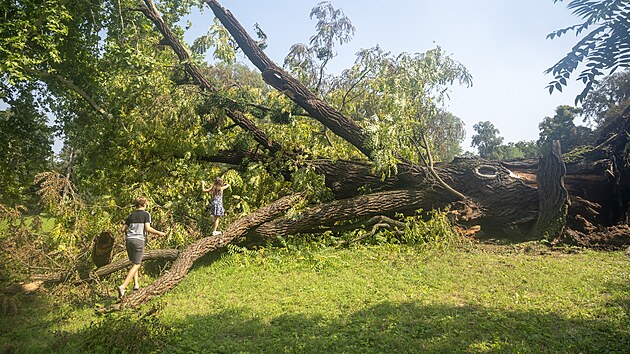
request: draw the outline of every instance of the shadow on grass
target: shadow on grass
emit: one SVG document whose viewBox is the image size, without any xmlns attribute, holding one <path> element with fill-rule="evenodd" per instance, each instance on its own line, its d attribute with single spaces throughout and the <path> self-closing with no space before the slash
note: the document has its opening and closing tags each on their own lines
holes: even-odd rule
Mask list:
<svg viewBox="0 0 630 354">
<path fill-rule="evenodd" d="M 281 315 L 270 320 L 262 320 L 248 310 L 232 309 L 206 316 L 188 316 L 182 321 L 150 327 L 160 338 L 157 342 L 149 336 L 140 339 L 143 343 L 133 349 L 140 352 L 227 353 L 241 352 L 374 353 L 428 352 L 433 353 L 483 352 L 554 353 L 630 353 L 630 335 L 627 317 L 621 322 L 605 318 L 583 319 L 570 319 L 552 313 L 504 311 L 472 306 L 453 307 L 449 306 L 422 305 L 414 302 L 398 303 L 384 302 L 360 311 L 331 319 L 294 314 Z M 137 331 L 133 324 L 128 328 L 114 326 L 122 317 L 107 318 L 99 328 L 92 327 L 81 333 L 68 336 L 54 346 L 53 351 L 64 352 L 72 348 L 87 352 L 127 352 L 129 347 L 122 348 L 116 344 L 92 346 L 84 339 L 107 336 L 114 339 L 112 331 Z M 146 326 L 155 326 L 154 321 Z"/>
<path fill-rule="evenodd" d="M 275 318 L 268 324 L 234 311 L 227 311 L 215 316 L 186 318 L 186 322 L 175 324 L 177 340 L 171 341 L 166 349 L 177 351 L 248 352 L 278 351 L 323 353 L 328 352 L 390 352 L 507 352 L 535 353 L 550 352 L 589 352 L 598 353 L 630 351 L 630 333 L 602 320 L 575 320 L 563 318 L 553 314 L 518 312 L 502 312 L 473 307 L 424 306 L 413 303 L 394 304 L 382 303 L 365 310 L 329 321 L 319 318 L 309 318 L 299 315 L 286 315 Z"/>
</svg>

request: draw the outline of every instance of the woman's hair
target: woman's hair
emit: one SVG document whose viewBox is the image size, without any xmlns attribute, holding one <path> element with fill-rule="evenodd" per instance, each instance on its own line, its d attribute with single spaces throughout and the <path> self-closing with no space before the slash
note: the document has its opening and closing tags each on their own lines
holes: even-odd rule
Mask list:
<svg viewBox="0 0 630 354">
<path fill-rule="evenodd" d="M 212 188 L 212 196 L 215 197 L 221 194 L 222 194 L 222 188 L 220 188 L 224 186 L 223 180 L 219 177 L 218 176 L 215 180 L 215 181 Z"/>
<path fill-rule="evenodd" d="M 146 207 L 147 203 L 147 201 L 146 197 L 142 196 L 139 196 L 141 197 L 136 198 L 134 202 L 135 207 L 138 208 L 142 207 Z"/>
</svg>

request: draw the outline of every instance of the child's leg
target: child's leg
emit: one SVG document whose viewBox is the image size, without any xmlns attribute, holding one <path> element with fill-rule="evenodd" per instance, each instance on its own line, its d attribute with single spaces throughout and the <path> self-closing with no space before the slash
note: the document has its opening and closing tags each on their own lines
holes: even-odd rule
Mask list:
<svg viewBox="0 0 630 354">
<path fill-rule="evenodd" d="M 119 288 L 121 291 L 121 293 L 124 293 L 124 291 L 134 277 L 135 276 L 137 276 L 137 273 L 141 265 L 142 264 L 134 264 L 131 268 L 128 274 L 123 283 Z"/>
<path fill-rule="evenodd" d="M 134 275 L 134 289 L 138 289 L 139 287 L 139 268 Z"/>
<path fill-rule="evenodd" d="M 214 216 L 213 233 L 217 230 L 220 218 L 220 216 Z"/>
</svg>

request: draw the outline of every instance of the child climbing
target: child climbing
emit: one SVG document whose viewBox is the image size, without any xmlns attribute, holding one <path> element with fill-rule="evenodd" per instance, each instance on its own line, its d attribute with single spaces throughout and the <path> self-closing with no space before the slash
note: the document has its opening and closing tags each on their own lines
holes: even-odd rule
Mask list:
<svg viewBox="0 0 630 354">
<path fill-rule="evenodd" d="M 223 191 L 231 185 L 225 184 L 221 178 L 217 177 L 211 188 L 206 188 L 205 181 L 201 180 L 202 186 L 202 193 L 212 192 L 211 211 L 214 219 L 212 235 L 215 236 L 221 234 L 221 232 L 217 230 L 220 218 L 224 215 L 225 212 L 223 204 Z"/>
</svg>

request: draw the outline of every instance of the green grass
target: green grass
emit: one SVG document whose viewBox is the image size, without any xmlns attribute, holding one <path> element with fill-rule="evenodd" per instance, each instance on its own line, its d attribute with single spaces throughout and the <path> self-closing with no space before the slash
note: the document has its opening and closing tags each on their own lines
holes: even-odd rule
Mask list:
<svg viewBox="0 0 630 354">
<path fill-rule="evenodd" d="M 40 233 L 49 233 L 54 227 L 56 223 L 56 219 L 54 217 L 50 217 L 45 214 L 40 214 L 41 228 Z M 0 236 L 9 231 L 9 224 L 6 219 L 0 219 Z M 36 217 L 30 216 L 24 216 L 24 222 L 25 226 L 29 228 L 33 228 L 33 222 Z"/>
<path fill-rule="evenodd" d="M 94 301 L 52 309 L 53 293 L 26 299 L 18 315 L 3 318 L 0 327 L 0 350 L 22 352 L 127 352 L 135 351 L 177 353 L 205 352 L 216 353 L 250 352 L 367 353 L 421 352 L 436 353 L 630 353 L 630 273 L 627 256 L 620 252 L 604 253 L 591 251 L 551 252 L 535 243 L 518 246 L 477 246 L 446 252 L 426 251 L 417 247 L 388 245 L 339 250 L 328 248 L 253 251 L 225 254 L 219 258 L 208 256 L 196 265 L 185 279 L 170 292 L 138 310 L 97 316 Z M 104 298 L 99 301 L 105 305 L 114 300 Z M 111 279 L 118 282 L 122 273 Z"/>
</svg>

